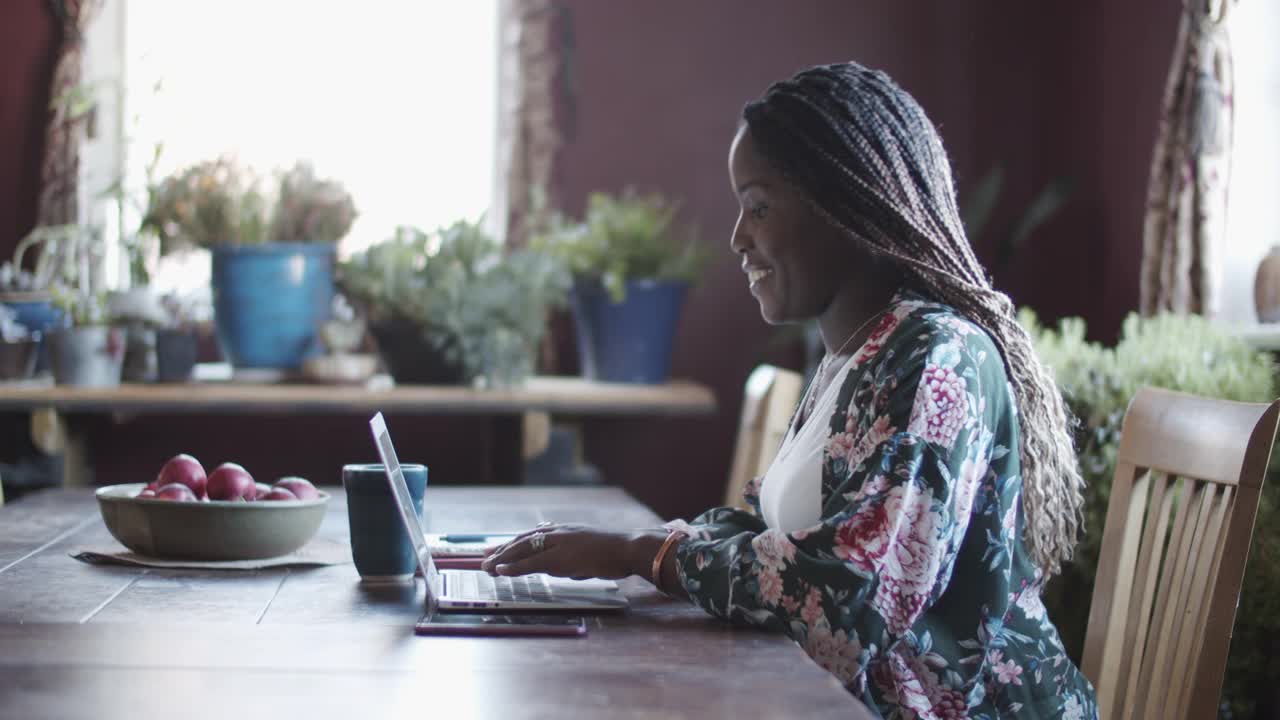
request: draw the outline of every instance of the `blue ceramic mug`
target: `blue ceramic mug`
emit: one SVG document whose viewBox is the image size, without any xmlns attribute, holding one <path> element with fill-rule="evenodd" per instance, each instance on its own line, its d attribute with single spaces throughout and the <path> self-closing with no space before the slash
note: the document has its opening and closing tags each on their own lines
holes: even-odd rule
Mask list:
<svg viewBox="0 0 1280 720">
<path fill-rule="evenodd" d="M 416 568 L 417 559 L 390 489 L 383 464 L 353 464 L 342 467 L 343 484 L 346 491 L 351 544 L 353 560 L 362 579 L 367 582 L 405 581 L 412 578 Z M 426 466 L 419 464 L 402 464 L 402 469 L 417 515 L 421 520 L 428 471 Z"/>
</svg>

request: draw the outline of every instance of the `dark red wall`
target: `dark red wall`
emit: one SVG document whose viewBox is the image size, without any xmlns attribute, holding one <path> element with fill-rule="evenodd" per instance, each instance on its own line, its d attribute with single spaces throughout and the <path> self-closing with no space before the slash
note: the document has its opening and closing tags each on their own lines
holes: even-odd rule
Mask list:
<svg viewBox="0 0 1280 720">
<path fill-rule="evenodd" d="M 1090 100 L 1098 104 L 1092 111 L 1101 141 L 1094 155 L 1095 181 L 1102 210 L 1098 234 L 1104 239 L 1098 264 L 1103 268 L 1102 305 L 1092 317 L 1109 338 L 1117 333 L 1124 315 L 1138 308 L 1143 216 L 1153 145 L 1182 3 L 1144 0 L 1137 2 L 1100 2 L 1100 36 L 1095 47 L 1103 61 L 1093 79 L 1098 85 Z"/>
<path fill-rule="evenodd" d="M 796 347 L 770 347 L 777 330 L 763 324 L 726 243 L 736 212 L 725 170 L 727 147 L 742 105 L 772 82 L 811 64 L 851 59 L 886 70 L 919 99 L 941 131 L 952 157 L 961 198 L 991 166 L 1005 166 L 1007 188 L 994 224 L 1011 221 L 1047 180 L 1074 178 L 1077 191 L 1066 208 L 1039 232 L 995 283 L 1048 319 L 1082 314 L 1096 338 L 1111 339 L 1123 315 L 1136 307 L 1142 213 L 1151 147 L 1180 4 L 1174 0 L 1086 0 L 1066 5 L 997 0 L 978 3 L 725 0 L 622 2 L 561 0 L 566 22 L 566 98 L 559 115 L 567 140 L 556 162 L 556 193 L 576 212 L 589 191 L 634 185 L 678 197 L 718 254 L 703 283 L 692 293 L 677 340 L 674 374 L 711 385 L 721 405 L 715 418 L 593 421 L 583 424 L 588 455 L 613 483 L 622 485 L 666 516 L 687 516 L 719 500 L 727 473 L 743 383 L 751 367 L 762 361 L 797 363 Z M 244 462 L 269 474 L 295 472 L 333 479 L 341 463 L 368 457 L 355 419 L 222 418 L 195 423 L 139 420 L 106 434 L 97 448 L 101 480 L 131 480 L 180 448 Z M 52 57 L 53 34 L 41 0 L 8 0 L 0 11 L 0 158 L 0 252 L 28 229 L 33 216 L 40 130 Z M 484 469 L 484 424 L 479 422 L 405 421 L 399 435 L 433 466 L 433 480 L 459 482 Z M 974 239 L 979 256 L 990 261 L 994 246 L 990 235 Z"/>
<path fill-rule="evenodd" d="M 379 462 L 369 434 L 367 413 L 353 413 L 344 415 L 281 415 L 149 416 L 115 419 L 103 416 L 80 419 L 89 424 L 95 484 L 151 482 L 167 458 L 184 451 L 195 456 L 210 470 L 224 462 L 242 463 L 259 481 L 268 482 L 285 475 L 301 475 L 319 484 L 340 485 L 343 464 Z M 495 457 L 494 430 L 488 419 L 463 417 L 434 418 L 389 414 L 387 420 L 395 433 L 397 452 L 402 461 L 428 463 L 431 483 L 442 484 L 493 483 Z"/>
<path fill-rule="evenodd" d="M 688 515 L 719 500 L 727 473 L 743 382 L 754 364 L 788 357 L 766 347 L 776 331 L 763 323 L 727 244 L 736 210 L 725 173 L 727 148 L 742 105 L 773 82 L 811 64 L 849 60 L 884 69 L 921 102 L 942 133 L 953 160 L 960 197 L 993 165 L 1005 167 L 1005 192 L 993 225 L 1012 222 L 1044 183 L 1057 177 L 1073 178 L 1076 191 L 1067 205 L 995 281 L 1019 303 L 1034 307 L 1046 320 L 1072 314 L 1087 317 L 1094 337 L 1113 337 L 1121 317 L 1136 306 L 1142 206 L 1159 100 L 1175 32 L 1178 3 L 1170 2 L 1035 4 L 1006 0 L 984 3 L 853 3 L 837 0 L 786 3 L 721 0 L 601 3 L 590 0 L 563 0 L 571 33 L 563 112 L 567 138 L 557 166 L 557 191 L 571 211 L 579 209 L 587 192 L 633 185 L 682 197 L 687 213 L 719 255 L 689 302 L 677 340 L 673 373 L 712 385 L 721 404 L 714 420 L 639 420 L 596 422 L 586 425 L 587 452 L 611 481 L 623 485 L 666 515 Z M 974 240 L 980 257 L 990 260 L 995 240 L 990 234 Z"/>
<path fill-rule="evenodd" d="M 5 0 L 0 10 L 0 261 L 9 260 L 17 243 L 34 226 L 45 121 L 58 34 L 46 0 Z"/>
</svg>

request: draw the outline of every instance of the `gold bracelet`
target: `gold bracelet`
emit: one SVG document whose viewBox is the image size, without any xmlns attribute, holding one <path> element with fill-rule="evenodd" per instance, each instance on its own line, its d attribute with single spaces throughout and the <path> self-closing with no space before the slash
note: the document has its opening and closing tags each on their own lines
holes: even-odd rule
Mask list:
<svg viewBox="0 0 1280 720">
<path fill-rule="evenodd" d="M 671 531 L 654 557 L 651 572 L 651 579 L 653 584 L 657 589 L 665 594 L 670 594 L 662 587 L 661 578 L 662 564 L 666 556 L 672 547 L 681 539 L 686 537 L 685 533 L 678 531 Z"/>
</svg>

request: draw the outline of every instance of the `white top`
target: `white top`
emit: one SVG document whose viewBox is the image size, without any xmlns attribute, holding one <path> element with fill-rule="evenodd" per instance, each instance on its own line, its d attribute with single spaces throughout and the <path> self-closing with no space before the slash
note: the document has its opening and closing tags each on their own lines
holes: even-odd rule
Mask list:
<svg viewBox="0 0 1280 720">
<path fill-rule="evenodd" d="M 834 415 L 839 391 L 850 368 L 851 358 L 824 390 L 797 433 L 794 420 L 777 453 L 760 482 L 759 500 L 763 518 L 768 527 L 788 533 L 813 527 L 821 522 L 821 490 L 823 462 L 830 418 Z"/>
</svg>

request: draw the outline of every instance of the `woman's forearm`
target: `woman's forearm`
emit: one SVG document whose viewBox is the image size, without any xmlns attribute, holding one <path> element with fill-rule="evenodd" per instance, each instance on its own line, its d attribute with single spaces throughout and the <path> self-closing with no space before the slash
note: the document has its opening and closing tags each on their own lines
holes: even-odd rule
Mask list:
<svg viewBox="0 0 1280 720">
<path fill-rule="evenodd" d="M 627 564 L 631 574 L 653 581 L 653 563 L 668 536 L 668 530 L 641 530 L 635 532 L 629 541 L 627 551 L 628 555 Z M 687 595 L 679 580 L 674 548 L 670 548 L 663 558 L 659 573 L 659 589 L 675 597 L 687 599 Z"/>
</svg>

